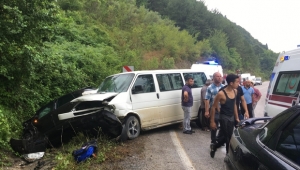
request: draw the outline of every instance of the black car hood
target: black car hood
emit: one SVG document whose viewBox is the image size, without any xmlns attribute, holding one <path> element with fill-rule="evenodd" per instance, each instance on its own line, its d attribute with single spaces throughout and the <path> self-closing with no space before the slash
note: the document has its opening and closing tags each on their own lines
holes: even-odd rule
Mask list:
<svg viewBox="0 0 300 170">
<path fill-rule="evenodd" d="M 259 139 L 257 138 L 263 127 L 265 123 L 263 122 L 250 121 L 252 120 L 250 118 L 247 123 L 246 120 L 241 122 L 239 127 L 235 130 L 234 129 L 234 134 L 240 142 L 246 148 L 251 152 L 249 153 L 257 153 L 260 151 L 261 147 L 257 147 L 257 145 L 259 145 L 257 141 Z M 264 118 L 267 119 L 271 119 L 269 118 Z M 254 117 L 253 119 L 255 119 Z"/>
</svg>

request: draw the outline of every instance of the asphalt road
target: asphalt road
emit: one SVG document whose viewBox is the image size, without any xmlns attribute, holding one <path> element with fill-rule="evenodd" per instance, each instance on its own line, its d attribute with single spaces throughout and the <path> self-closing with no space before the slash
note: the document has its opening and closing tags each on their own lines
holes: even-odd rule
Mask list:
<svg viewBox="0 0 300 170">
<path fill-rule="evenodd" d="M 232 169 L 224 162 L 225 152 L 226 154 L 225 147 L 220 148 L 216 153 L 214 158 L 210 158 L 210 151 L 209 147 L 210 143 L 210 132 L 203 131 L 198 128 L 195 123 L 192 123 L 192 128 L 196 131 L 193 135 L 187 134 L 183 134 L 179 124 L 143 132 L 141 133 L 140 137 L 129 142 L 128 147 L 140 147 L 144 150 L 138 155 L 133 155 L 117 163 L 120 169 L 164 169 L 177 170 L 185 169 L 206 170 L 213 170 Z M 262 97 L 255 110 L 255 117 L 263 117 L 265 98 L 269 81 L 262 84 L 263 85 L 255 86 L 262 92 Z"/>
</svg>

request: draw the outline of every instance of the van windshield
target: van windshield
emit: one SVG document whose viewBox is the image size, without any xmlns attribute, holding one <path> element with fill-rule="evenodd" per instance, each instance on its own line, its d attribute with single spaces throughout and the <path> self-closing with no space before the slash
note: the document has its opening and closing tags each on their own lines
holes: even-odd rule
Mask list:
<svg viewBox="0 0 300 170">
<path fill-rule="evenodd" d="M 260 78 L 256 78 L 257 81 L 260 81 L 262 79 Z"/>
<path fill-rule="evenodd" d="M 97 92 L 98 93 L 114 92 L 118 93 L 122 92 L 126 92 L 128 90 L 129 86 L 130 85 L 135 74 L 134 73 L 130 73 L 128 74 L 121 74 L 108 77 L 101 83 Z"/>
</svg>

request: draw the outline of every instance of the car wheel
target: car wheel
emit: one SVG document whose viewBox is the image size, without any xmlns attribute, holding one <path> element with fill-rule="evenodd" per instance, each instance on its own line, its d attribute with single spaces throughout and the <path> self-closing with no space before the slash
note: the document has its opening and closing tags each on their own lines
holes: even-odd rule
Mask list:
<svg viewBox="0 0 300 170">
<path fill-rule="evenodd" d="M 201 112 L 199 108 L 198 115 L 196 121 L 196 123 L 199 128 L 203 128 L 202 123 L 202 121 Z"/>
<path fill-rule="evenodd" d="M 134 116 L 129 116 L 126 120 L 124 125 L 123 132 L 121 132 L 125 134 L 121 134 L 128 139 L 130 139 L 130 140 L 135 138 L 139 136 L 141 128 L 140 129 L 140 124 L 138 119 Z"/>
</svg>

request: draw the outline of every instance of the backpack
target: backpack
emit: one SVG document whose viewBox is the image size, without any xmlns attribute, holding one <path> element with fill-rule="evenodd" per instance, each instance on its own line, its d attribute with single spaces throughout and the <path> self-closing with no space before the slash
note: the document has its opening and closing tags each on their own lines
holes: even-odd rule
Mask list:
<svg viewBox="0 0 300 170">
<path fill-rule="evenodd" d="M 88 142 L 84 144 L 83 144 L 81 149 L 75 150 L 72 152 L 72 154 L 74 158 L 77 163 L 84 161 L 89 158 L 95 156 L 95 154 L 97 151 L 97 140 L 92 140 Z"/>
</svg>

